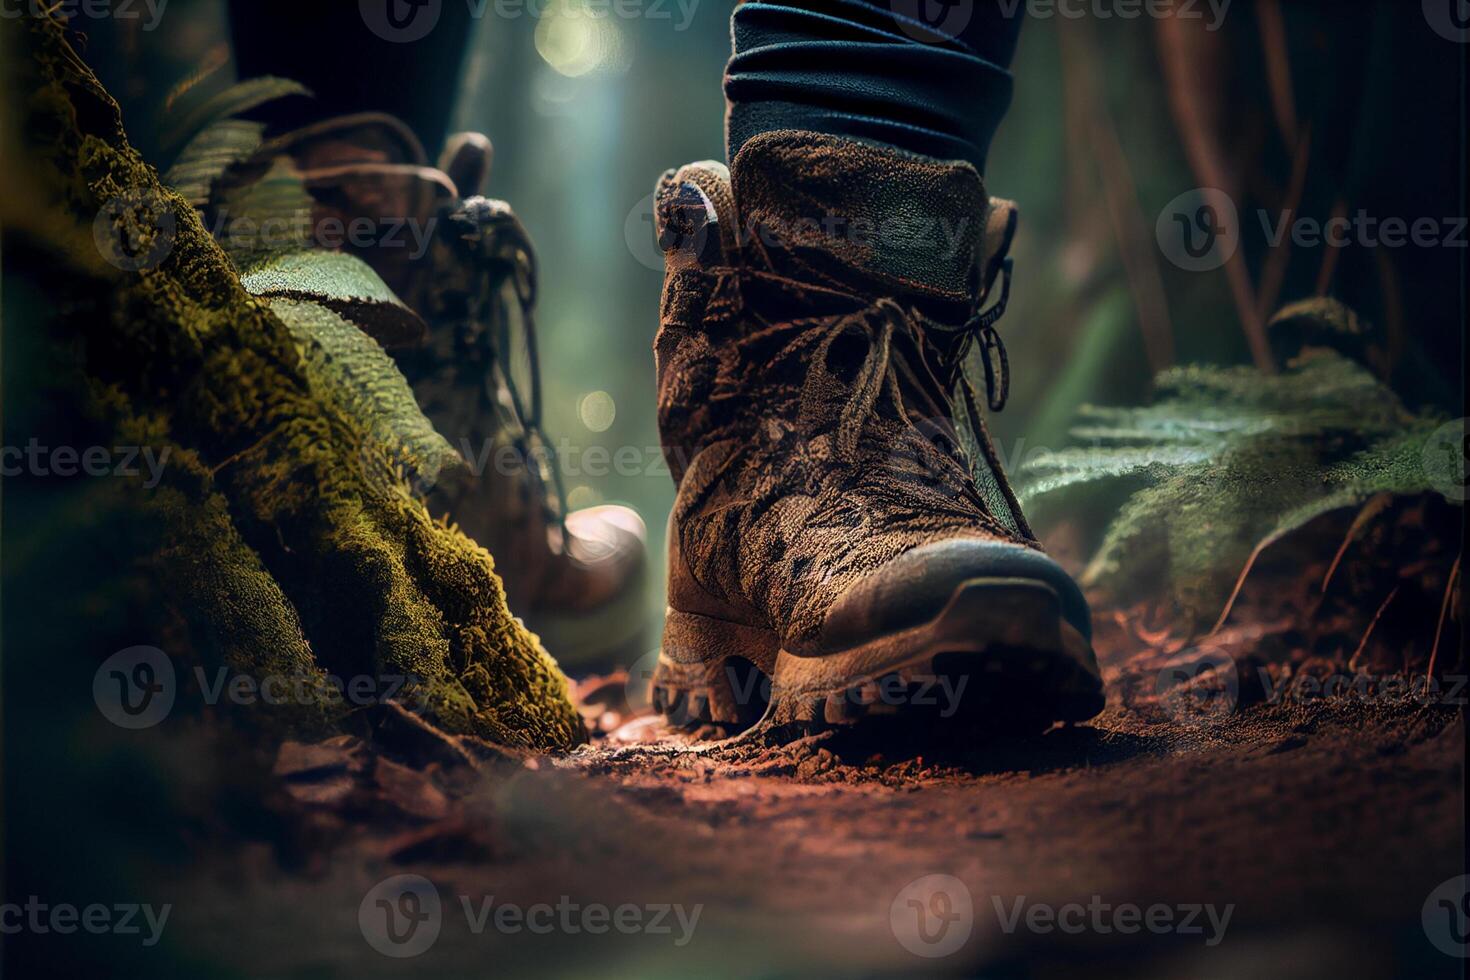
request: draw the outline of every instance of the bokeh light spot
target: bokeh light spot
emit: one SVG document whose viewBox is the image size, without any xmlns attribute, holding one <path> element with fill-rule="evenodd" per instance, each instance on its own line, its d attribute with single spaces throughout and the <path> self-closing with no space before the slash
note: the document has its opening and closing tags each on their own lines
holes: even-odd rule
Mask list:
<svg viewBox="0 0 1470 980">
<path fill-rule="evenodd" d="M 588 393 L 581 398 L 578 407 L 579 416 L 584 425 L 592 432 L 603 432 L 610 428 L 616 417 L 616 406 L 612 396 L 605 391 L 598 390 Z"/>
</svg>

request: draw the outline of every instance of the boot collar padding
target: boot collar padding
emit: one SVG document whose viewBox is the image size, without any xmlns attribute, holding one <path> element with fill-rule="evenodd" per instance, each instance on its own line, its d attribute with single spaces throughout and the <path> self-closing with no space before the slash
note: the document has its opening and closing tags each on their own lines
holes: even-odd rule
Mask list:
<svg viewBox="0 0 1470 980">
<path fill-rule="evenodd" d="M 746 142 L 733 163 L 733 184 L 742 242 L 754 241 L 769 254 L 782 253 L 804 263 L 849 269 L 865 279 L 875 277 L 895 294 L 969 304 L 981 285 L 980 264 L 985 261 L 988 196 L 981 176 L 969 162 L 940 160 L 849 138 L 790 130 L 763 133 Z"/>
</svg>

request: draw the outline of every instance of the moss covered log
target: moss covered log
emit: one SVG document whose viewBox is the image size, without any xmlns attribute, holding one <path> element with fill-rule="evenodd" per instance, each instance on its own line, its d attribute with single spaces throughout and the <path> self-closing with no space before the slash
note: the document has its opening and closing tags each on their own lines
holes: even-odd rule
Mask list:
<svg viewBox="0 0 1470 980">
<path fill-rule="evenodd" d="M 166 473 L 150 502 L 168 531 L 158 556 L 175 582 L 194 597 L 193 608 L 230 666 L 243 672 L 288 671 L 296 674 L 401 675 L 421 679 L 415 700 L 430 719 L 445 728 L 513 745 L 566 749 L 584 738 L 562 674 L 537 640 L 510 614 L 490 556 L 462 534 L 435 522 L 406 490 L 382 486 L 367 475 L 381 449 L 364 423 L 331 399 L 279 318 L 242 288 L 236 270 L 183 198 L 161 187 L 156 172 L 128 145 L 117 105 L 68 45 L 61 25 L 29 17 L 8 21 L 11 92 L 32 171 L 45 174 L 43 211 L 64 216 L 73 228 L 60 236 L 74 251 L 100 216 L 130 254 L 150 257 L 136 269 L 120 271 L 99 262 L 96 254 L 73 256 L 77 267 L 108 278 L 104 315 L 79 318 L 76 339 L 83 368 L 110 423 L 139 444 L 174 447 Z"/>
</svg>

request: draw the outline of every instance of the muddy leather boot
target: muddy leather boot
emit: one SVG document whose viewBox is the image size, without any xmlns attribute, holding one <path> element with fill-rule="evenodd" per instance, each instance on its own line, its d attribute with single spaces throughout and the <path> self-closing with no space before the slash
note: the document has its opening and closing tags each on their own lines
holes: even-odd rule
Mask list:
<svg viewBox="0 0 1470 980">
<path fill-rule="evenodd" d="M 431 325 L 425 344 L 393 351 L 423 410 L 469 465 L 437 484 L 427 496 L 431 512 L 444 512 L 506 568 L 507 599 L 566 667 L 609 667 L 636 659 L 646 648 L 646 529 L 638 514 L 625 506 L 602 505 L 565 512 L 555 454 L 541 430 L 540 368 L 535 341 L 536 262 L 527 232 L 505 202 L 471 196 L 445 212 L 434 246 L 432 287 L 424 291 L 423 307 Z"/>
<path fill-rule="evenodd" d="M 885 714 L 962 716 L 985 726 L 1029 730 L 1092 717 L 1104 706 L 1086 602 L 1076 584 L 1037 544 L 1002 472 L 962 364 L 978 343 L 991 409 L 1004 401 L 1006 364 L 994 323 L 1003 308 L 1015 208 L 989 198 L 975 168 L 818 133 L 766 133 L 747 141 L 731 167 L 701 162 L 662 177 L 655 211 L 667 272 L 656 346 L 659 420 L 664 449 L 679 488 L 670 522 L 668 615 L 652 698 L 676 724 L 748 725 L 763 712 L 770 723 L 818 727 Z"/>
<path fill-rule="evenodd" d="M 492 147 L 482 134 L 462 133 L 451 136 L 437 165 L 431 165 L 414 134 L 391 115 L 359 112 L 271 135 L 264 124 L 234 117 L 216 122 L 216 135 L 197 138 L 172 175 L 240 266 L 245 287 L 262 298 L 301 298 L 324 304 L 377 340 L 398 363 L 424 413 L 464 461 L 414 485 L 434 515 L 445 515 L 492 554 L 504 579 L 508 602 L 565 667 L 606 666 L 636 658 L 645 648 L 645 527 L 636 512 L 613 504 L 564 513 L 552 451 L 540 431 L 540 381 L 533 321 L 537 270 L 531 241 L 507 203 L 479 196 L 488 178 Z M 259 236 L 261 228 L 288 229 L 287 239 Z M 255 138 L 246 146 L 228 126 Z"/>
</svg>

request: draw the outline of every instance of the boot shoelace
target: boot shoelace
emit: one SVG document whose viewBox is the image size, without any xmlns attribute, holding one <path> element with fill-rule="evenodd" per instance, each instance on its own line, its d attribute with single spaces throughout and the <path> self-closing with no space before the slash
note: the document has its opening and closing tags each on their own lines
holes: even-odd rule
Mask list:
<svg viewBox="0 0 1470 980">
<path fill-rule="evenodd" d="M 798 340 L 797 345 L 815 344 L 814 369 L 801 398 L 806 405 L 818 395 L 819 383 L 827 378 L 826 356 L 833 344 L 855 324 L 868 335 L 868 350 L 851 385 L 851 391 L 840 412 L 837 430 L 837 452 L 855 461 L 865 421 L 871 415 L 885 386 L 891 386 L 895 404 L 907 418 L 892 362 L 895 335 L 912 337 L 922 352 L 922 335 L 929 331 L 954 336 L 953 353 L 942 364 L 944 402 L 949 402 L 949 392 L 959 391 L 980 457 L 967 468 L 973 481 L 990 491 L 983 494 L 986 510 L 1014 532 L 1033 538 L 1013 491 L 1005 477 L 980 410 L 975 389 L 964 367 L 968 352 L 977 340 L 980 344 L 987 391 L 987 404 L 992 411 L 1000 411 L 1007 401 L 1009 382 L 1008 357 L 996 324 L 1003 315 L 1009 300 L 1012 261 L 1008 258 L 1001 263 L 1001 294 L 993 305 L 984 308 L 985 294 L 980 294 L 970 317 L 959 329 L 951 329 L 886 296 L 834 321 L 831 328 Z M 924 376 L 938 382 L 921 351 L 913 368 L 922 383 Z"/>
<path fill-rule="evenodd" d="M 951 371 L 950 386 L 958 379 L 970 390 L 967 397 L 973 401 L 974 395 L 973 388 L 963 370 L 963 364 L 971 346 L 978 337 L 981 344 L 981 360 L 985 372 L 988 406 L 993 411 L 1000 412 L 1008 401 L 1009 385 L 1009 370 L 1007 353 L 1001 336 L 995 325 L 1004 314 L 1009 300 L 1013 262 L 1010 257 L 1006 257 L 1000 266 L 1001 294 L 991 307 L 981 310 L 984 294 L 977 301 L 976 308 L 962 329 L 962 335 Z"/>
<path fill-rule="evenodd" d="M 987 404 L 991 411 L 1001 411 L 1009 398 L 1009 369 L 1007 352 L 996 324 L 1005 313 L 1009 300 L 1014 260 L 1007 255 L 1000 263 L 1001 292 L 998 298 L 988 309 L 983 306 L 990 289 L 978 293 L 974 310 L 962 328 L 955 354 L 947 371 L 949 388 L 958 387 L 965 405 L 969 425 L 984 464 L 977 460 L 970 470 L 976 482 L 985 484 L 985 495 L 991 504 L 989 509 L 1014 532 L 1034 541 L 1035 536 L 1025 518 L 1016 495 L 1005 474 L 982 414 L 978 408 L 975 388 L 963 367 L 969 350 L 978 337 L 981 347 L 981 360 L 985 374 Z"/>
<path fill-rule="evenodd" d="M 534 250 L 524 226 L 505 203 L 474 197 L 461 203 L 457 215 L 461 240 L 471 246 L 471 256 L 484 280 L 483 299 L 474 312 L 480 329 L 488 333 L 497 319 L 504 327 L 491 346 L 491 359 L 483 381 L 484 394 L 494 404 L 499 404 L 496 387 L 501 384 L 509 395 L 517 432 L 511 437 L 515 449 L 542 489 L 542 503 L 550 523 L 565 535 L 565 494 L 554 447 L 547 437 L 542 424 L 542 394 L 538 340 L 534 312 L 537 295 L 537 270 Z M 495 316 L 508 284 L 512 293 L 528 364 L 528 391 L 522 392 L 506 362 L 510 348 L 510 317 Z"/>
</svg>

